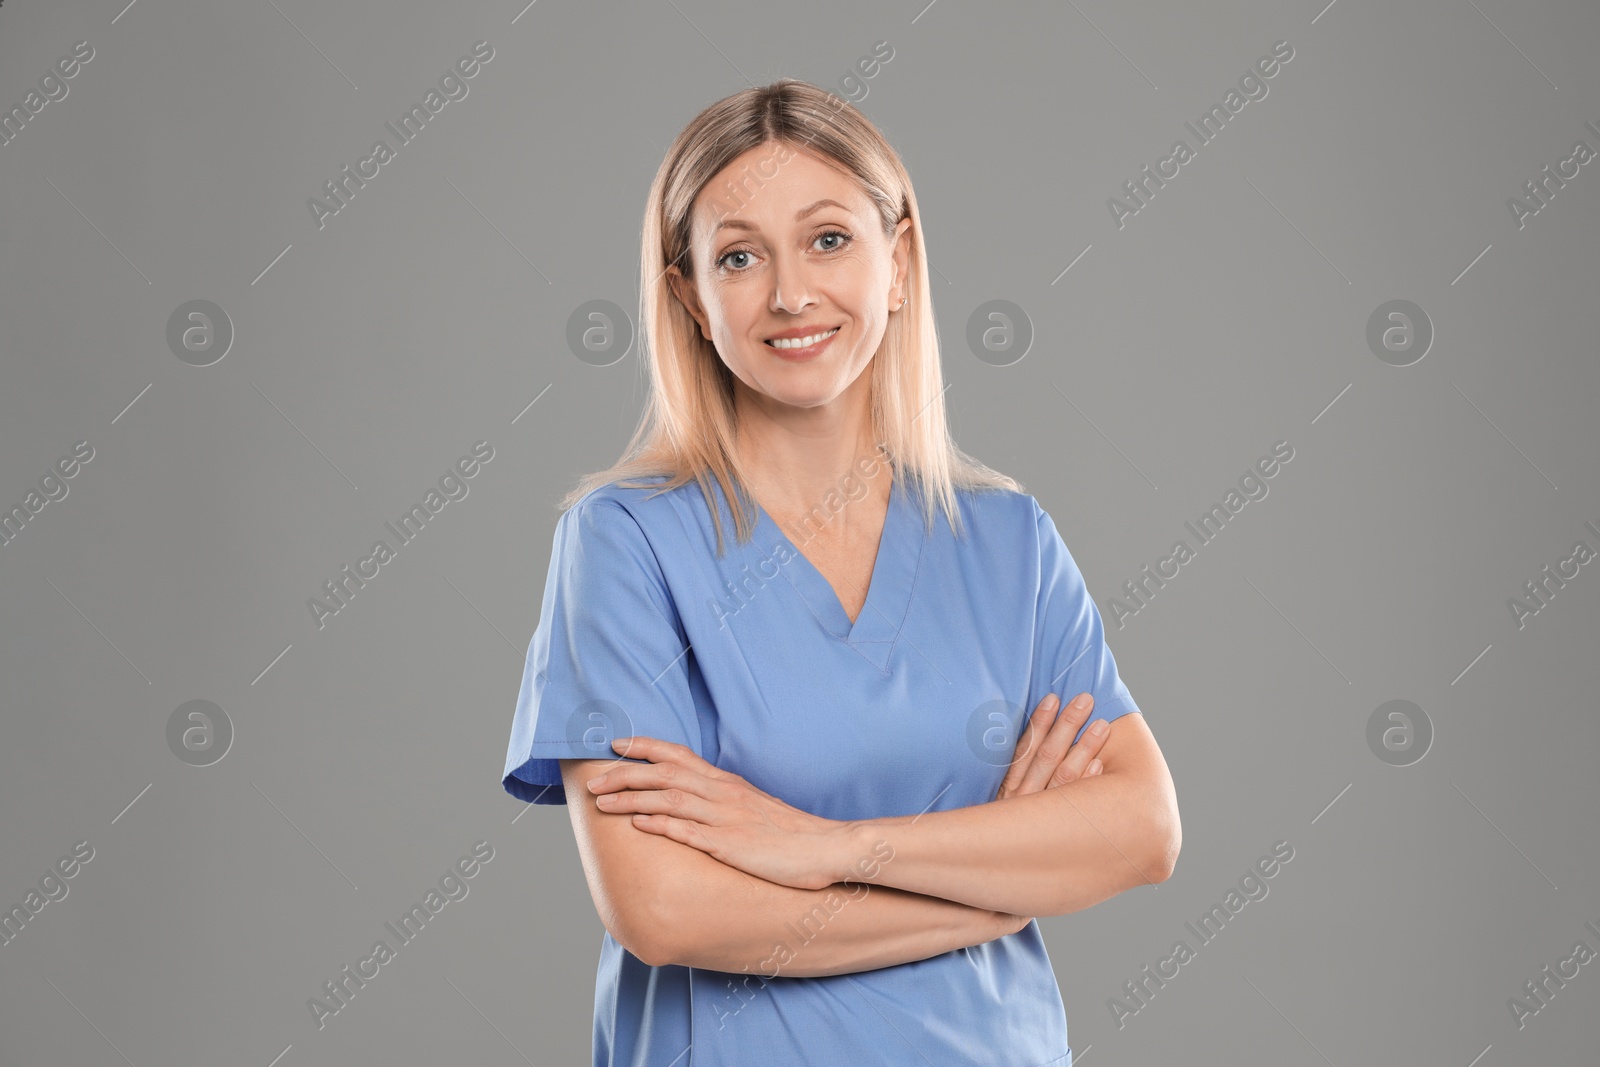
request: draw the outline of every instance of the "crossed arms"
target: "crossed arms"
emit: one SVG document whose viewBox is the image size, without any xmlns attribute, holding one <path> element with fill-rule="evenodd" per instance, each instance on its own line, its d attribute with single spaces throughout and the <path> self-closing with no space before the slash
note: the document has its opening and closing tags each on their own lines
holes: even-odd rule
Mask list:
<svg viewBox="0 0 1600 1067">
<path fill-rule="evenodd" d="M 765 879 L 712 855 L 687 821 L 667 817 L 666 792 L 643 783 L 662 763 L 621 765 L 613 760 L 560 760 L 563 781 L 580 856 L 600 918 L 615 940 L 644 962 L 773 975 L 810 976 L 849 973 L 926 958 L 1017 932 L 1034 917 L 1079 911 L 1137 885 L 1158 883 L 1170 876 L 1181 844 L 1181 829 L 1170 770 L 1141 713 L 1127 713 L 1110 722 L 1100 755 L 1101 774 L 978 805 L 905 817 L 838 823 L 794 835 L 782 880 Z M 622 765 L 637 783 L 614 811 L 601 810 L 586 783 L 602 772 L 615 773 Z M 640 825 L 634 812 L 654 813 Z"/>
</svg>

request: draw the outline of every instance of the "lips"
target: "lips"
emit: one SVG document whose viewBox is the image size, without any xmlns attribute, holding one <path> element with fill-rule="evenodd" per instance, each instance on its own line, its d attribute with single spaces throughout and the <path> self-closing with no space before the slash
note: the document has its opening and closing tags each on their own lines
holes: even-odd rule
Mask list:
<svg viewBox="0 0 1600 1067">
<path fill-rule="evenodd" d="M 792 331 L 764 341 L 768 346 L 783 351 L 797 351 L 812 347 L 836 334 L 839 326 L 828 328 L 820 328 L 808 330 L 803 333 Z"/>
<path fill-rule="evenodd" d="M 808 361 L 819 356 L 830 346 L 832 341 L 838 334 L 840 328 L 836 327 L 831 329 L 811 332 L 802 337 L 773 339 L 783 341 L 785 346 L 781 348 L 770 340 L 765 342 L 777 357 L 786 361 L 795 362 Z"/>
</svg>

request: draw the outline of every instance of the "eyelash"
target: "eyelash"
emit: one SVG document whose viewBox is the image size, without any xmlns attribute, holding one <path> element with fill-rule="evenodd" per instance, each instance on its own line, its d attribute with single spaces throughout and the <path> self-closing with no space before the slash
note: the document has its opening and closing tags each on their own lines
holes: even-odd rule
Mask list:
<svg viewBox="0 0 1600 1067">
<path fill-rule="evenodd" d="M 848 242 L 853 241 L 853 235 L 840 229 L 828 229 L 815 235 L 813 242 L 829 236 L 837 236 L 843 238 L 844 242 L 832 249 L 827 250 L 826 254 L 837 253 L 847 246 Z M 715 260 L 714 266 L 719 270 L 728 270 L 724 265 L 726 260 L 733 255 L 746 254 L 752 254 L 750 249 L 736 248 L 724 253 Z M 750 269 L 750 267 L 731 269 L 736 273 Z"/>
</svg>

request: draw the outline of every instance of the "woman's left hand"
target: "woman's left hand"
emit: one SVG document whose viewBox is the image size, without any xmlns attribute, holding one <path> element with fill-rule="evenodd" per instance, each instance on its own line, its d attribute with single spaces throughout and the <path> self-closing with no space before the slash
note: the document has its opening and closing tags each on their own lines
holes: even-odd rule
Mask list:
<svg viewBox="0 0 1600 1067">
<path fill-rule="evenodd" d="M 724 863 L 771 882 L 801 889 L 822 889 L 844 878 L 843 852 L 847 845 L 850 823 L 815 816 L 768 795 L 738 775 L 717 768 L 685 746 L 653 737 L 616 738 L 612 744 L 619 754 L 649 763 L 617 763 L 587 784 L 602 813 L 634 813 L 634 826 L 697 848 Z"/>
</svg>

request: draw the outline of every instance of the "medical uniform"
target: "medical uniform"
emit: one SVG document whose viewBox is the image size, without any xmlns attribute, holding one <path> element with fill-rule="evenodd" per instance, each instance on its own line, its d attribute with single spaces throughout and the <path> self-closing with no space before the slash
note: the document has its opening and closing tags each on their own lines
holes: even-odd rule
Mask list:
<svg viewBox="0 0 1600 1067">
<path fill-rule="evenodd" d="M 653 489 L 601 486 L 562 514 L 514 718 L 502 786 L 521 801 L 565 804 L 558 759 L 615 759 L 612 737 L 651 736 L 675 742 L 793 806 L 835 821 L 913 815 L 986 803 L 994 798 L 1027 717 L 1046 694 L 1095 696 L 1091 721 L 1138 711 L 1104 640 L 1101 617 L 1052 519 L 1031 496 L 1010 491 L 956 491 L 965 530 L 958 542 L 941 511 L 928 532 L 911 483 L 895 479 L 865 604 L 852 624 L 827 580 L 763 510 L 750 542 L 738 544 L 726 498 L 716 492 L 726 554 L 719 559 L 706 498 L 695 481 L 650 498 Z M 597 973 L 593 1044 L 595 1067 L 799 1067 L 812 1064 L 1067 1067 L 1071 1062 L 1064 1008 L 1037 921 L 1015 934 L 914 962 L 830 977 L 786 976 L 778 962 L 748 974 L 645 964 L 605 933 Z M 829 914 L 823 909 L 788 923 L 779 935 L 797 959 Z"/>
</svg>

